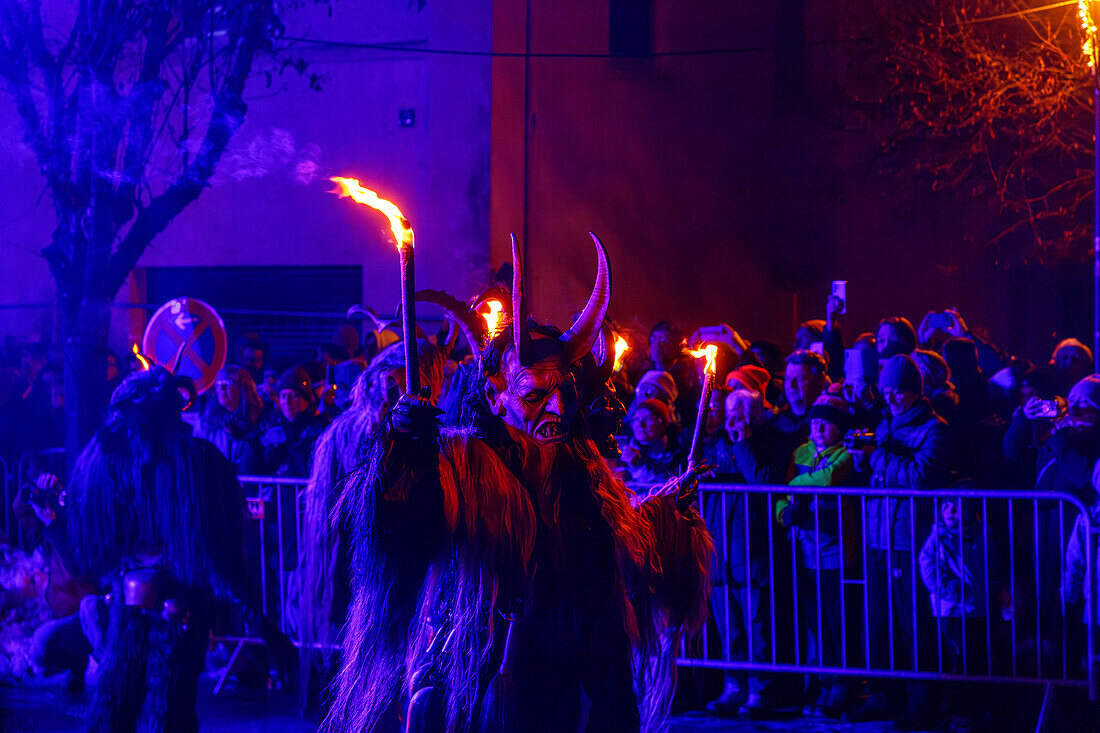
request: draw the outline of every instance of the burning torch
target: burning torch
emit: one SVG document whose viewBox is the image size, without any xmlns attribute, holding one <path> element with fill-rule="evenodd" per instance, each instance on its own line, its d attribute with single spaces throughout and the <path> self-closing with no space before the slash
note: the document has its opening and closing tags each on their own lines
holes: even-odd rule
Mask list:
<svg viewBox="0 0 1100 733">
<path fill-rule="evenodd" d="M 699 350 L 688 351 L 695 358 L 706 357 L 704 384 L 702 388 L 692 440 L 687 460 L 687 466 L 689 472 L 695 468 L 697 463 L 696 454 L 699 440 L 703 426 L 706 421 L 709 410 L 710 397 L 713 390 L 716 368 L 717 345 L 710 344 Z"/>
<path fill-rule="evenodd" d="M 496 336 L 499 331 L 500 323 L 500 314 L 503 308 L 501 301 L 494 299 L 486 301 L 488 312 L 481 314 L 486 322 L 487 336 L 488 340 L 492 340 Z"/>
<path fill-rule="evenodd" d="M 383 213 L 388 219 L 399 252 L 402 290 L 401 302 L 406 378 L 406 393 L 414 396 L 420 393 L 420 376 L 416 341 L 414 267 L 414 234 L 410 224 L 395 204 L 379 197 L 375 192 L 362 187 L 357 179 L 334 177 L 330 179 L 341 187 L 335 192 L 342 197 L 351 197 L 355 202 L 369 206 Z"/>
<path fill-rule="evenodd" d="M 613 366 L 613 372 L 617 372 L 621 370 L 624 364 L 623 360 L 626 354 L 630 349 L 628 342 L 620 335 L 616 335 L 615 348 L 615 354 Z"/>
</svg>

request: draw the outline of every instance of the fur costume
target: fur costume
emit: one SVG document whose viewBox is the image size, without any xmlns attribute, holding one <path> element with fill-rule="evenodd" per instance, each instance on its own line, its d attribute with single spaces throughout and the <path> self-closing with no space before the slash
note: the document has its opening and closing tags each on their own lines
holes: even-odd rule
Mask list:
<svg viewBox="0 0 1100 733">
<path fill-rule="evenodd" d="M 79 455 L 68 492 L 67 535 L 55 538 L 66 548 L 67 566 L 89 579 L 102 580 L 112 593 L 107 657 L 102 666 L 91 723 L 94 731 L 190 731 L 198 728 L 195 706 L 197 678 L 203 667 L 209 631 L 217 604 L 240 596 L 244 575 L 242 534 L 243 500 L 232 464 L 209 442 L 191 437 L 179 414 L 183 404 L 177 380 L 162 368 L 129 375 L 113 393 L 106 422 Z M 124 604 L 123 575 L 130 570 L 152 567 L 159 578 L 158 599 L 152 609 Z M 188 618 L 173 617 L 167 604 L 162 611 L 160 599 L 172 601 Z"/>
<path fill-rule="evenodd" d="M 526 324 L 518 275 L 513 278 L 513 325 L 494 338 L 481 357 L 482 376 L 466 396 L 463 430 L 440 431 L 437 410 L 404 397 L 367 442 L 364 466 L 345 484 L 342 502 L 352 539 L 351 574 L 353 597 L 343 638 L 343 659 L 333 704 L 321 731 L 339 733 L 400 730 L 515 731 L 631 731 L 657 726 L 670 701 L 674 672 L 671 655 L 679 628 L 698 629 L 706 618 L 712 541 L 695 510 L 679 510 L 672 496 L 655 496 L 634 508 L 628 488 L 613 477 L 585 431 L 583 413 L 564 411 L 531 415 L 525 430 L 500 417 L 486 400 L 491 378 L 517 393 L 516 368 L 558 360 L 550 382 L 574 387 L 570 369 L 590 350 L 611 288 L 602 244 L 593 236 L 602 259 L 596 290 L 578 321 L 566 332 Z M 533 399 L 555 405 L 561 395 L 552 388 Z M 564 434 L 553 421 L 573 414 Z M 513 242 L 514 271 L 523 272 Z"/>
<path fill-rule="evenodd" d="M 313 705 L 314 648 L 320 647 L 323 666 L 331 665 L 333 648 L 338 643 L 338 631 L 344 624 L 350 599 L 348 548 L 345 531 L 346 518 L 338 503 L 348 477 L 361 469 L 365 458 L 365 440 L 381 422 L 394 398 L 392 392 L 399 389 L 400 379 L 393 379 L 393 371 L 404 367 L 402 345 L 396 344 L 384 349 L 355 381 L 351 389 L 349 409 L 335 418 L 317 441 L 312 458 L 310 479 L 303 496 L 304 509 L 301 595 L 299 599 L 302 685 L 302 705 L 307 708 Z M 421 382 L 438 395 L 442 384 L 445 353 L 427 340 L 419 340 Z"/>
</svg>

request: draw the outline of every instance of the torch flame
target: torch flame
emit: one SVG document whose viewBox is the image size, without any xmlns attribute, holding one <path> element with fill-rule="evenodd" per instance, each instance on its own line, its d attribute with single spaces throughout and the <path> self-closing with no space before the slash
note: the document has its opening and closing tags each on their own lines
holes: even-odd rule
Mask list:
<svg viewBox="0 0 1100 733">
<path fill-rule="evenodd" d="M 620 371 L 623 365 L 623 358 L 630 349 L 628 342 L 621 336 L 617 334 L 615 345 L 615 355 L 613 371 L 617 372 Z"/>
<path fill-rule="evenodd" d="M 150 361 L 140 353 L 137 343 L 132 343 L 132 352 L 140 363 L 143 371 L 149 371 L 151 367 Z"/>
<path fill-rule="evenodd" d="M 716 362 L 717 346 L 713 344 L 709 344 L 702 349 L 689 351 L 690 355 L 696 358 L 706 357 L 705 373 L 713 376 L 716 372 Z"/>
<path fill-rule="evenodd" d="M 1085 34 L 1085 38 L 1082 49 L 1088 60 L 1090 69 L 1094 67 L 1096 60 L 1097 51 L 1095 40 L 1097 37 L 1097 26 L 1092 14 L 1090 7 L 1090 2 L 1096 0 L 1078 0 L 1078 17 L 1082 28 Z"/>
<path fill-rule="evenodd" d="M 388 218 L 393 235 L 399 249 L 403 246 L 413 247 L 414 241 L 413 231 L 409 222 L 396 205 L 389 201 L 382 199 L 373 191 L 363 188 L 357 179 L 338 177 L 333 177 L 329 179 L 338 184 L 340 190 L 332 191 L 342 197 L 351 197 L 355 202 L 369 206 L 381 212 Z"/>
<path fill-rule="evenodd" d="M 489 313 L 483 313 L 482 316 L 485 320 L 487 325 L 488 337 L 491 339 L 497 335 L 498 331 L 500 317 L 500 313 L 503 307 L 501 303 L 497 300 L 489 300 L 485 302 L 489 309 Z"/>
</svg>

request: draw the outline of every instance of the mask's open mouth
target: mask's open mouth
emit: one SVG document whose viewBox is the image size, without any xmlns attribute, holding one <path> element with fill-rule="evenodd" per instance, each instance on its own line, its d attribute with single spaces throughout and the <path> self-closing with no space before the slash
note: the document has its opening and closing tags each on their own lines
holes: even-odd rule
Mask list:
<svg viewBox="0 0 1100 733">
<path fill-rule="evenodd" d="M 545 442 L 551 442 L 565 439 L 565 433 L 563 425 L 559 420 L 548 420 L 539 424 L 534 432 L 534 436 L 537 440 Z"/>
</svg>

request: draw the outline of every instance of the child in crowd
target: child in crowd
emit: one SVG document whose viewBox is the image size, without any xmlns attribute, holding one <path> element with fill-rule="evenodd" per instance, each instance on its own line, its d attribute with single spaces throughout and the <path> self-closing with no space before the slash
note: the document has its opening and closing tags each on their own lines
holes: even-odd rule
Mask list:
<svg viewBox="0 0 1100 733">
<path fill-rule="evenodd" d="M 662 400 L 651 398 L 636 402 L 626 420 L 629 428 L 629 440 L 622 449 L 622 459 L 632 481 L 649 483 L 662 483 L 676 473 L 681 457 L 678 447 L 677 435 L 672 416 L 672 408 Z"/>
<path fill-rule="evenodd" d="M 996 578 L 986 567 L 987 554 L 991 565 L 996 557 L 986 551 L 981 515 L 973 503 L 950 499 L 937 501 L 936 519 L 919 555 L 919 567 L 922 580 L 930 595 L 932 614 L 940 626 L 943 672 L 980 675 L 989 673 L 986 640 L 991 582 Z M 980 690 L 964 683 L 952 683 L 947 689 L 943 702 L 944 708 L 952 717 L 950 730 L 970 730 L 972 719 L 979 710 Z"/>
<path fill-rule="evenodd" d="M 805 649 L 806 664 L 841 665 L 842 559 L 839 497 L 804 494 L 794 494 L 776 503 L 778 523 L 788 529 L 798 549 L 798 592 L 800 598 L 814 598 L 814 602 L 798 604 L 800 633 Z M 853 460 L 842 441 L 852 419 L 847 403 L 838 395 L 823 393 L 810 408 L 810 440 L 795 449 L 789 484 L 793 486 L 843 486 L 853 472 Z M 849 704 L 849 689 L 846 679 L 824 679 L 820 680 L 820 693 L 809 712 L 837 718 Z M 846 521 L 845 535 L 855 536 L 857 529 L 853 521 Z M 816 596 L 819 591 L 821 600 L 820 630 L 816 608 Z"/>
</svg>

